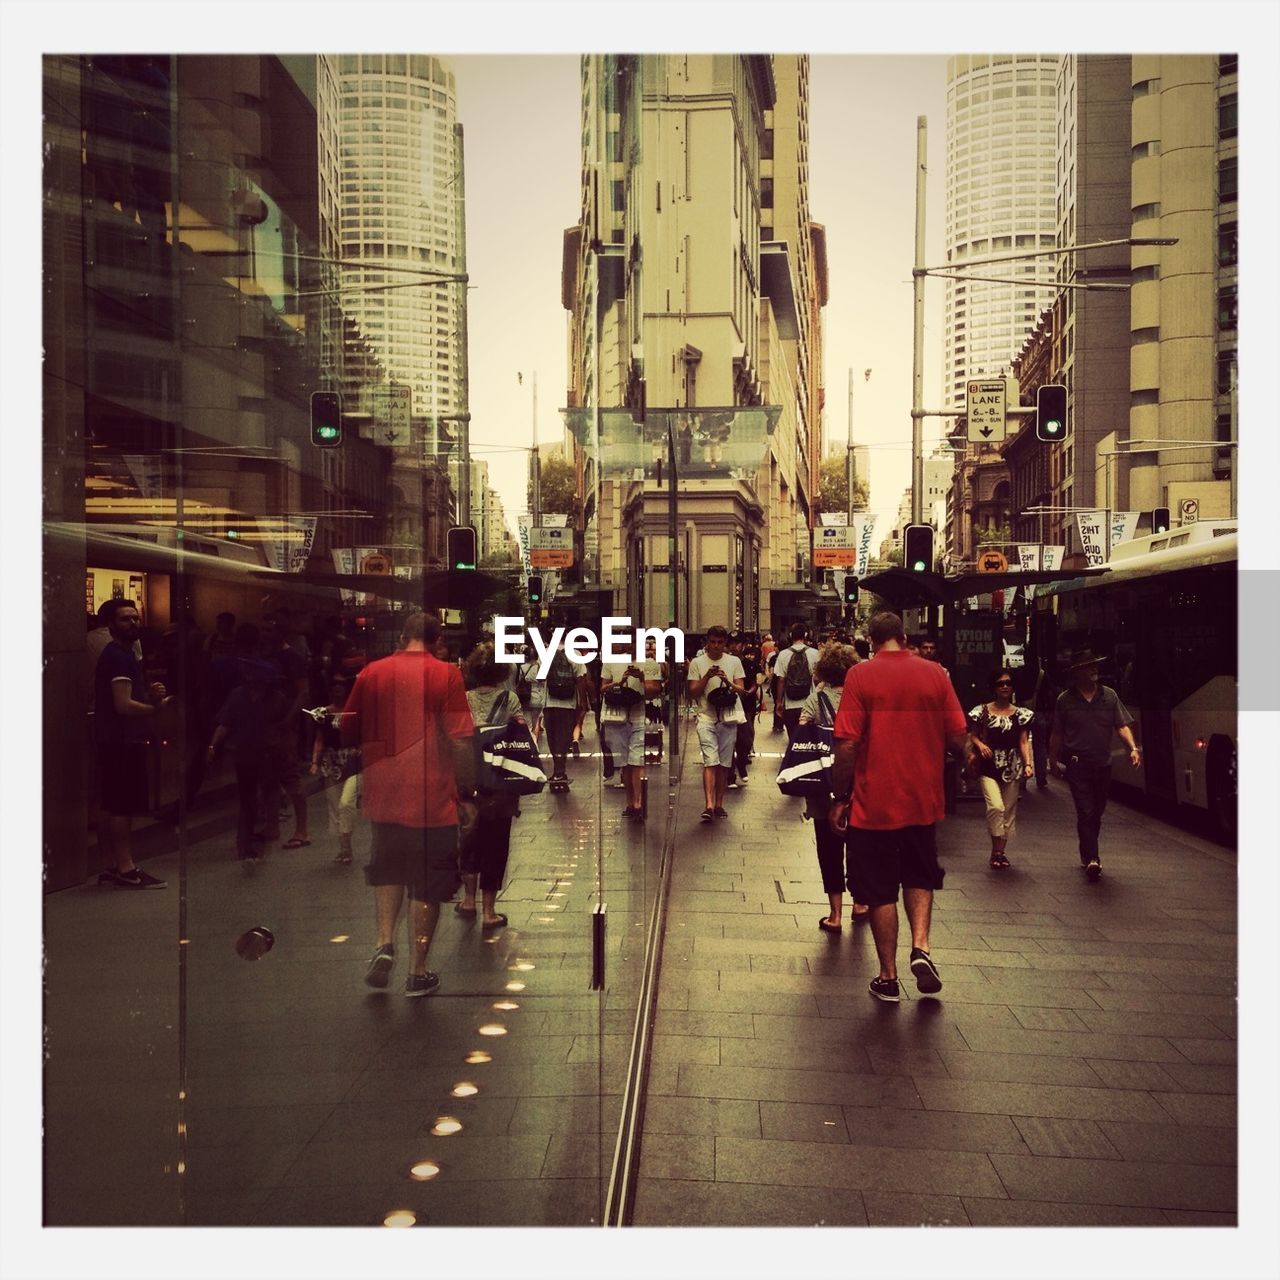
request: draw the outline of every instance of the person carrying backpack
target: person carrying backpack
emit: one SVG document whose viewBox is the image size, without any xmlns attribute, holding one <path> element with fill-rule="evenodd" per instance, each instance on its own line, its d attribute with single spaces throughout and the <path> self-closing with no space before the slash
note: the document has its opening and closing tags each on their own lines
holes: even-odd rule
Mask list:
<svg viewBox="0 0 1280 1280">
<path fill-rule="evenodd" d="M 807 626 L 802 622 L 796 622 L 790 629 L 790 647 L 779 654 L 774 665 L 773 689 L 776 708 L 781 708 L 781 718 L 790 741 L 799 723 L 800 713 L 814 686 L 813 670 L 817 662 L 818 652 L 806 645 Z"/>
<path fill-rule="evenodd" d="M 571 662 L 562 650 L 557 650 L 545 681 L 545 705 L 544 718 L 552 761 L 551 791 L 562 793 L 569 791 L 569 780 L 566 773 L 567 759 L 579 714 L 587 704 L 587 674 L 584 664 Z"/>
</svg>

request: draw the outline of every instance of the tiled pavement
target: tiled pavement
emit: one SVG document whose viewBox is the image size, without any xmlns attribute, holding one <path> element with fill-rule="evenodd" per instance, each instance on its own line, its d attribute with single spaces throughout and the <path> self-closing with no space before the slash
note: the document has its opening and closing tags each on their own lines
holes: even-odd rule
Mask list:
<svg viewBox="0 0 1280 1280">
<path fill-rule="evenodd" d="M 729 795 L 730 820 L 701 829 L 697 762 L 686 759 L 636 1213 L 638 1224 L 1228 1224 L 1235 1208 L 1235 865 L 1230 853 L 1113 803 L 1105 823 L 1107 877 L 1087 886 L 1073 863 L 1071 806 L 1062 788 L 1025 798 L 1010 874 L 988 873 L 979 806 L 967 805 L 941 829 L 948 884 L 936 904 L 933 946 L 945 983 L 941 999 L 882 1006 L 865 994 L 874 951 L 864 925 L 831 939 L 815 928 L 824 908 L 810 828 L 772 783 L 777 760 L 760 759 L 748 788 Z M 399 1207 L 434 1225 L 598 1223 L 609 1168 L 668 791 L 655 779 L 647 829 L 620 824 L 621 793 L 600 786 L 597 760 L 582 760 L 571 797 L 526 800 L 502 906 L 512 926 L 491 938 L 446 910 L 430 958 L 445 984 L 431 1000 L 401 999 L 402 960 L 385 995 L 361 982 L 373 937 L 371 897 L 357 868 L 335 868 L 327 835 L 305 850 L 275 853 L 252 879 L 230 861 L 225 812 L 193 827 L 183 931 L 174 855 L 150 861 L 171 888 L 139 895 L 74 888 L 45 899 L 47 1055 L 45 1201 L 47 1223 L 322 1225 L 372 1223 Z M 608 985 L 603 995 L 589 991 L 589 915 L 600 895 L 608 902 Z M 276 947 L 257 964 L 238 959 L 232 941 L 257 923 L 273 929 Z M 411 1182 L 410 1163 L 437 1160 L 437 1178 Z M 451 1136 L 429 1132 L 445 1116 L 463 1125 Z M 185 996 L 180 998 L 178 954 L 186 956 Z"/>
<path fill-rule="evenodd" d="M 869 927 L 849 922 L 838 938 L 816 929 L 825 908 L 810 825 L 799 820 L 803 802 L 782 798 L 773 782 L 776 760 L 760 759 L 747 788 L 729 796 L 730 817 L 709 831 L 696 825 L 701 798 L 691 762 L 682 799 L 654 1044 L 635 1216 L 638 1225 L 1111 1225 L 1232 1224 L 1236 1207 L 1235 856 L 1229 851 L 1113 802 L 1105 816 L 1102 882 L 1087 884 L 1076 862 L 1073 809 L 1063 783 L 1024 797 L 1006 874 L 988 870 L 981 804 L 965 801 L 939 831 L 946 886 L 936 897 L 930 946 L 945 983 L 939 999 L 919 998 L 905 965 L 909 936 L 902 926 L 903 1003 L 895 1007 L 872 1000 L 865 987 L 877 968 Z M 764 735 L 757 745 L 775 751 L 779 739 Z"/>
</svg>

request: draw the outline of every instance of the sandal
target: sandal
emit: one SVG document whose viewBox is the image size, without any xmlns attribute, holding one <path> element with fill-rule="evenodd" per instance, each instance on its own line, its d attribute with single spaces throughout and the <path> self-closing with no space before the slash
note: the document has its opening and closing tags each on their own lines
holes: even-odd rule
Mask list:
<svg viewBox="0 0 1280 1280">
<path fill-rule="evenodd" d="M 500 914 L 492 921 L 484 921 L 482 924 L 482 930 L 489 930 L 504 927 L 508 924 L 508 917 L 504 914 Z"/>
<path fill-rule="evenodd" d="M 843 928 L 842 923 L 834 924 L 830 923 L 829 917 L 822 917 L 818 923 L 818 927 L 825 932 L 836 934 L 841 933 Z"/>
<path fill-rule="evenodd" d="M 476 907 L 466 908 L 461 903 L 457 903 L 454 908 L 455 914 L 467 918 L 474 918 L 477 913 Z"/>
<path fill-rule="evenodd" d="M 1003 852 L 998 853 L 993 853 L 990 858 L 990 866 L 994 869 L 1006 869 L 1011 867 L 1011 863 Z"/>
<path fill-rule="evenodd" d="M 307 847 L 311 844 L 310 839 L 304 838 L 300 838 L 296 836 L 285 842 L 280 846 L 284 849 L 295 849 Z"/>
</svg>

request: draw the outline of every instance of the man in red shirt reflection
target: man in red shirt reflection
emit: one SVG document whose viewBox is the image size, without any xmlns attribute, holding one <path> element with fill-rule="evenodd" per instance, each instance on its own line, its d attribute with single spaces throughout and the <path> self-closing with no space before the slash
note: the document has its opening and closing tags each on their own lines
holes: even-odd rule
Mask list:
<svg viewBox="0 0 1280 1280">
<path fill-rule="evenodd" d="M 833 802 L 829 819 L 836 832 L 847 831 L 850 890 L 856 901 L 867 903 L 881 971 L 868 988 L 876 999 L 898 1003 L 900 996 L 896 967 L 899 887 L 912 933 L 910 966 L 920 992 L 929 995 L 941 990 L 941 979 L 928 951 L 933 892 L 942 886 L 944 873 L 937 861 L 935 827 L 944 815 L 943 762 L 947 748 L 960 753 L 965 743 L 966 720 L 947 675 L 939 665 L 908 652 L 901 617 L 887 612 L 872 616 L 868 630 L 875 657 L 848 670 L 834 728 Z"/>
<path fill-rule="evenodd" d="M 365 880 L 374 888 L 378 943 L 365 976 L 370 987 L 386 988 L 394 961 L 394 938 L 406 887 L 410 898 L 410 967 L 404 994 L 411 997 L 428 995 L 439 986 L 439 975 L 426 970 L 427 953 L 439 919 L 440 903 L 452 899 L 460 883 L 457 858 L 459 820 L 468 825 L 475 820 L 473 723 L 459 669 L 436 658 L 431 651 L 441 635 L 441 622 L 434 614 L 409 613 L 401 630 L 402 649 L 361 669 L 343 712 L 343 740 L 362 749 L 362 810 L 371 821 L 373 842 Z"/>
</svg>

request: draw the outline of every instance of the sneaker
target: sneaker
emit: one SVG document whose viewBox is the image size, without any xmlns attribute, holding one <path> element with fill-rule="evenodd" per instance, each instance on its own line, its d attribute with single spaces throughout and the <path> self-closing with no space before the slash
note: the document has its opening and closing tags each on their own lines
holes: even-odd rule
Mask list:
<svg viewBox="0 0 1280 1280">
<path fill-rule="evenodd" d="M 409 998 L 426 996 L 433 993 L 440 985 L 440 976 L 436 973 L 429 971 L 422 975 L 409 974 L 407 978 L 404 990 L 404 995 Z"/>
<path fill-rule="evenodd" d="M 738 780 L 738 785 L 744 787 L 748 784 L 748 775 L 744 770 L 741 774 Z"/>
<path fill-rule="evenodd" d="M 869 982 L 869 991 L 871 995 L 881 1001 L 895 1003 L 900 1002 L 900 991 L 898 979 L 887 979 L 876 977 Z"/>
<path fill-rule="evenodd" d="M 910 956 L 910 968 L 916 979 L 918 990 L 924 994 L 932 994 L 941 990 L 942 984 L 938 971 L 927 951 L 913 947 Z"/>
<path fill-rule="evenodd" d="M 1085 867 L 1086 878 L 1091 882 L 1096 882 L 1101 878 L 1102 870 L 1100 862 L 1096 857 L 1087 863 Z"/>
<path fill-rule="evenodd" d="M 129 889 L 161 889 L 167 887 L 166 882 L 150 875 L 136 867 L 128 872 L 121 872 L 115 871 L 111 873 L 112 879 L 106 882 L 120 888 Z M 101 876 L 98 883 L 104 883 Z"/>
<path fill-rule="evenodd" d="M 714 809 L 705 807 L 700 816 L 700 821 L 705 824 L 713 823 L 715 816 Z"/>
<path fill-rule="evenodd" d="M 394 964 L 394 945 L 381 945 L 375 951 L 367 968 L 365 981 L 369 986 L 381 989 L 388 985 L 389 976 Z"/>
<path fill-rule="evenodd" d="M 726 809 L 722 807 L 718 807 L 713 810 L 714 818 L 726 818 L 729 816 Z"/>
<path fill-rule="evenodd" d="M 739 783 L 736 778 L 729 781 L 726 786 L 726 790 L 739 790 Z"/>
</svg>

